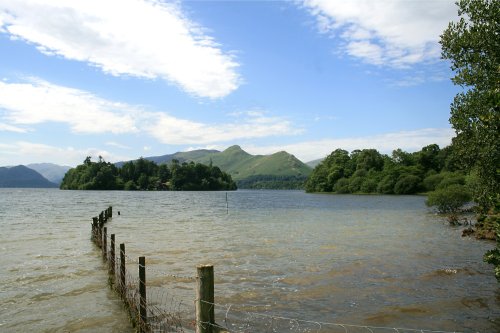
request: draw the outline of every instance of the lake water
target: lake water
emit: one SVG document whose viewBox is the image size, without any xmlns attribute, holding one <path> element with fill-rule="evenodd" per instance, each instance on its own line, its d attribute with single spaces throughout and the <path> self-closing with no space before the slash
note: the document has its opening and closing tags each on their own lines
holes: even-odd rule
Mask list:
<svg viewBox="0 0 500 333">
<path fill-rule="evenodd" d="M 229 191 L 227 205 L 225 192 L 103 192 L 24 189 L 0 189 L 0 332 L 133 332 L 120 299 L 108 286 L 108 276 L 98 249 L 90 240 L 90 219 L 112 204 L 115 217 L 107 224 L 108 234 L 115 233 L 117 243 L 125 242 L 131 275 L 135 269 L 133 261 L 139 256 L 146 256 L 148 286 L 151 295 L 180 313 L 187 323 L 194 318 L 195 283 L 191 278 L 196 276 L 196 265 L 210 263 L 215 265 L 216 321 L 250 332 L 371 332 L 366 329 L 327 325 L 331 323 L 464 332 L 500 332 L 500 290 L 490 266 L 482 262 L 484 252 L 494 247 L 494 243 L 461 237 L 461 229 L 448 226 L 443 219 L 429 211 L 421 196 L 365 196 L 308 194 L 298 191 Z"/>
</svg>

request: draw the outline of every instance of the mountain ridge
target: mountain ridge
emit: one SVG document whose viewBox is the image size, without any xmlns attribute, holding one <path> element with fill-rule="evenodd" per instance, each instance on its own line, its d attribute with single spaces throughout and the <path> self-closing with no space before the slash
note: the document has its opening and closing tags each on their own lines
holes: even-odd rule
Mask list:
<svg viewBox="0 0 500 333">
<path fill-rule="evenodd" d="M 71 167 L 67 166 L 63 166 L 52 163 L 33 163 L 25 165 L 25 166 L 31 169 L 36 171 L 49 181 L 58 185 L 61 183 L 63 178 L 65 174 Z"/>
<path fill-rule="evenodd" d="M 36 171 L 23 165 L 19 165 L 12 167 L 0 167 L 0 187 L 3 188 L 56 188 L 59 186 L 56 184 L 51 182 L 44 177 Z"/>
</svg>

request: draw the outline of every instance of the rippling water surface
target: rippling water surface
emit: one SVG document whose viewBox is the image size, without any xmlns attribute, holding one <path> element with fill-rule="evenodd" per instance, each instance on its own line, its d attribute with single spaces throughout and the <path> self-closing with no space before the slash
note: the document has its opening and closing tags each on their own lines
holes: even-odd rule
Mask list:
<svg viewBox="0 0 500 333">
<path fill-rule="evenodd" d="M 417 196 L 379 196 L 317 195 L 294 191 L 245 191 L 229 192 L 226 207 L 226 192 L 99 192 L 19 189 L 0 189 L 0 332 L 133 332 L 121 302 L 107 286 L 108 278 L 99 251 L 89 240 L 91 218 L 111 204 L 114 209 L 114 218 L 107 224 L 108 234 L 114 233 L 118 243 L 125 243 L 130 262 L 142 255 L 146 256 L 148 283 L 162 299 L 188 319 L 193 318 L 194 282 L 187 278 L 195 276 L 197 264 L 215 264 L 217 316 L 220 322 L 226 317 L 249 326 L 275 327 L 277 331 L 298 331 L 309 322 L 340 323 L 375 326 L 470 332 L 500 332 L 500 292 L 490 267 L 482 262 L 482 255 L 495 244 L 462 237 L 460 229 L 447 226 L 441 218 L 429 212 L 424 203 L 425 198 Z M 282 324 L 269 317 L 297 318 L 305 322 L 286 320 Z"/>
</svg>

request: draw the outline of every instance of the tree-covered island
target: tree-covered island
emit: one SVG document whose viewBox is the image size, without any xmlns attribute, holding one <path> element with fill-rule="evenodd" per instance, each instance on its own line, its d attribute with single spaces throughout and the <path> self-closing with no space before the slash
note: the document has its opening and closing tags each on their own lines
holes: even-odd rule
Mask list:
<svg viewBox="0 0 500 333">
<path fill-rule="evenodd" d="M 88 156 L 82 164 L 68 171 L 59 188 L 67 190 L 163 190 L 196 191 L 236 190 L 236 184 L 232 179 L 230 175 L 222 171 L 216 166 L 191 162 L 181 164 L 175 159 L 170 165 L 164 164 L 159 165 L 143 158 L 127 162 L 120 168 L 111 163 L 104 161 L 101 156 L 97 162 L 93 162 Z"/>
</svg>

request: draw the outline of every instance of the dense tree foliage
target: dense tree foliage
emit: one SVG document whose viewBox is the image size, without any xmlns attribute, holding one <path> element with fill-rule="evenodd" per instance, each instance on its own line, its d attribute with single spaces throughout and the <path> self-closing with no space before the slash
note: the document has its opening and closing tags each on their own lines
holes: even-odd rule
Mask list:
<svg viewBox="0 0 500 333">
<path fill-rule="evenodd" d="M 186 191 L 193 190 L 236 190 L 236 185 L 229 174 L 221 171 L 218 167 L 191 162 L 179 164 L 175 159 L 170 166 L 164 164 L 160 165 L 142 158 L 138 160 L 127 162 L 120 169 L 99 157 L 99 162 L 92 162 L 90 157 L 86 157 L 84 163 L 68 171 L 61 184 L 61 189 L 96 190 L 182 190 Z"/>
<path fill-rule="evenodd" d="M 276 189 L 283 190 L 281 189 L 292 190 L 301 190 L 304 188 L 304 184 L 307 178 L 306 176 L 285 176 L 263 175 L 256 175 L 237 181 L 238 188 L 251 189 Z"/>
<path fill-rule="evenodd" d="M 450 121 L 457 134 L 454 140 L 457 153 L 467 169 L 477 172 L 479 182 L 474 195 L 475 199 L 485 211 L 493 207 L 499 199 L 500 187 L 500 2 L 496 0 L 461 0 L 457 2 L 459 18 L 459 22 L 451 22 L 441 37 L 442 57 L 450 61 L 455 74 L 452 80 L 455 84 L 463 87 L 464 91 L 457 94 L 451 106 L 451 116 Z"/>
<path fill-rule="evenodd" d="M 457 134 L 453 141 L 459 160 L 475 179 L 473 189 L 474 200 L 479 204 L 478 232 L 496 234 L 497 248 L 485 254 L 485 260 L 495 266 L 496 277 L 500 282 L 500 138 L 500 2 L 496 0 L 459 0 L 457 4 L 459 18 L 458 22 L 451 22 L 441 36 L 442 57 L 450 61 L 451 69 L 456 72 L 452 80 L 456 85 L 463 87 L 464 91 L 456 95 L 452 104 L 450 121 Z"/>
<path fill-rule="evenodd" d="M 100 156 L 98 162 L 92 162 L 90 157 L 87 157 L 81 165 L 71 169 L 66 173 L 60 186 L 61 189 L 97 190 L 102 189 L 108 189 L 112 190 L 121 189 L 122 185 L 117 177 L 118 173 L 118 169 L 113 164 L 106 162 Z"/>
<path fill-rule="evenodd" d="M 452 153 L 452 146 L 441 149 L 436 143 L 425 147 L 420 151 L 413 153 L 404 152 L 400 149 L 394 150 L 391 156 L 384 155 L 373 149 L 356 150 L 350 153 L 341 149 L 335 150 L 315 168 L 306 183 L 306 191 L 311 192 L 358 193 L 401 194 L 410 194 L 433 191 L 439 188 L 443 188 L 455 184 L 465 184 L 465 173 L 459 169 Z"/>
<path fill-rule="evenodd" d="M 439 212 L 445 214 L 456 214 L 463 205 L 471 201 L 471 197 L 470 193 L 464 185 L 454 184 L 453 185 L 438 189 L 428 194 L 428 198 L 426 204 L 430 206 L 436 206 Z"/>
</svg>

